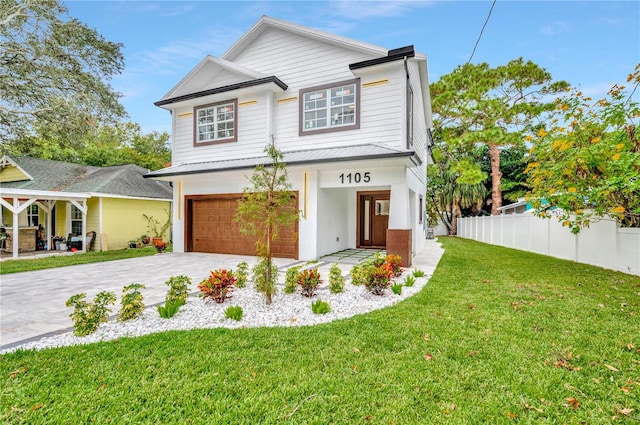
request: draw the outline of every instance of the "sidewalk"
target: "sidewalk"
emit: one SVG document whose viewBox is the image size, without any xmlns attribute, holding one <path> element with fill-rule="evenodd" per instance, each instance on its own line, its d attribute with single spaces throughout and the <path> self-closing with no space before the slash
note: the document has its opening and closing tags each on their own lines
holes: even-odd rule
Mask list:
<svg viewBox="0 0 640 425">
<path fill-rule="evenodd" d="M 238 263 L 244 260 L 253 265 L 257 259 L 252 257 L 218 254 L 194 253 L 165 253 L 146 257 L 87 264 L 5 275 L 0 275 L 0 350 L 50 334 L 71 330 L 72 322 L 69 316 L 71 308 L 65 306 L 66 299 L 75 294 L 85 292 L 89 301 L 100 291 L 113 291 L 120 301 L 122 288 L 132 283 L 140 283 L 146 286 L 143 291 L 145 305 L 150 306 L 164 301 L 168 288 L 165 283 L 170 276 L 187 275 L 192 279 L 191 291 L 196 291 L 198 283 L 207 276 L 211 270 L 220 268 L 235 269 Z M 413 269 L 420 269 L 429 275 L 433 273 L 443 253 L 439 243 L 428 239 L 426 246 L 413 260 Z M 280 269 L 298 262 L 294 260 L 277 258 L 273 260 Z M 320 267 L 321 274 L 328 274 L 328 269 L 334 263 L 326 263 Z M 348 272 L 353 264 L 339 264 L 344 273 Z M 112 314 L 117 313 L 120 304 L 112 305 Z"/>
</svg>

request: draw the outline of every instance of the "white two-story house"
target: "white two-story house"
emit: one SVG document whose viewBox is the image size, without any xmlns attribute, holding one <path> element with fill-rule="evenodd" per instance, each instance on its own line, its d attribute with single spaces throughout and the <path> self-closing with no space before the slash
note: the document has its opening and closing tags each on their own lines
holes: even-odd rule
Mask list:
<svg viewBox="0 0 640 425">
<path fill-rule="evenodd" d="M 275 251 L 277 256 L 308 260 L 348 248 L 375 247 L 403 255 L 406 264 L 410 264 L 411 256 L 423 248 L 425 239 L 424 203 L 426 188 L 426 165 L 430 158 L 431 110 L 426 56 L 410 46 L 390 50 L 343 37 L 264 16 L 219 58 L 208 55 L 155 105 L 171 111 L 173 133 L 172 166 L 150 173 L 147 177 L 171 181 L 174 189 L 173 242 L 176 253 L 191 251 L 254 255 L 254 239 L 241 235 L 233 219 L 237 203 L 256 165 L 268 161 L 264 149 L 272 141 L 283 154 L 300 213 L 300 222 L 280 234 Z"/>
</svg>

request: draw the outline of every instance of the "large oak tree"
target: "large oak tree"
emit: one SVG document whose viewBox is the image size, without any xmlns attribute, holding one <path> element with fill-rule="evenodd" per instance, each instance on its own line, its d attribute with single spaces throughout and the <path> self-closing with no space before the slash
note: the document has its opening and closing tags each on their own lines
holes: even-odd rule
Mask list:
<svg viewBox="0 0 640 425">
<path fill-rule="evenodd" d="M 112 123 L 127 115 L 119 101 L 119 96 L 108 83 L 113 76 L 122 73 L 124 61 L 121 51 L 122 45 L 105 40 L 99 33 L 77 20 L 69 17 L 66 7 L 57 0 L 0 0 L 0 138 L 2 142 L 2 153 L 9 152 L 12 144 L 27 143 L 36 133 L 73 147 L 76 136 L 86 134 L 87 129 L 97 122 Z"/>
</svg>

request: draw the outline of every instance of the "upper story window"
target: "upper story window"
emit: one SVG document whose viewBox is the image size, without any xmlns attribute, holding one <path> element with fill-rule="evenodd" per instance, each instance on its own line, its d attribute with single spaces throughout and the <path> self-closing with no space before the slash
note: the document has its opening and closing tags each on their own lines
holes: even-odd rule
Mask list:
<svg viewBox="0 0 640 425">
<path fill-rule="evenodd" d="M 195 118 L 194 127 L 194 146 L 225 142 L 233 142 L 237 141 L 237 99 L 227 101 L 201 106 L 194 108 L 194 114 Z"/>
<path fill-rule="evenodd" d="M 314 134 L 324 132 L 346 130 L 359 128 L 359 100 L 360 80 L 356 79 L 335 84 L 331 84 L 300 90 L 300 135 Z"/>
</svg>

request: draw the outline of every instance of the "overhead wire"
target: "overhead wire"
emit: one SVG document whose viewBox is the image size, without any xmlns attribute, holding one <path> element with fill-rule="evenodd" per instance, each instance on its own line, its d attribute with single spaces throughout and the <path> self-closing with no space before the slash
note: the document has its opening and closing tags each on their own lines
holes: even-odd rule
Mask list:
<svg viewBox="0 0 640 425">
<path fill-rule="evenodd" d="M 484 31 L 491 16 L 492 12 L 497 0 L 493 0 L 492 4 L 487 17 L 481 30 L 470 57 L 466 64 L 470 63 L 474 55 L 480 41 L 482 37 Z"/>
</svg>

